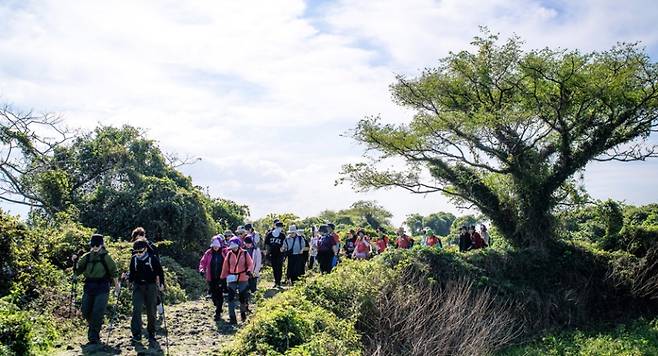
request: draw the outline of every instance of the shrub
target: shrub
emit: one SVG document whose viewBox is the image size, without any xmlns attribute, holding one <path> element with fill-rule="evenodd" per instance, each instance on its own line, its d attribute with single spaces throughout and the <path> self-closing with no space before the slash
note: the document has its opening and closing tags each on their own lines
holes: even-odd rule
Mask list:
<svg viewBox="0 0 658 356">
<path fill-rule="evenodd" d="M 649 322 L 642 318 L 628 325 L 618 325 L 613 329 L 585 332 L 578 330 L 548 334 L 527 345 L 511 347 L 501 354 L 506 356 L 575 355 L 658 355 L 658 319 Z"/>
<path fill-rule="evenodd" d="M 49 348 L 58 336 L 57 332 L 51 320 L 46 316 L 19 310 L 16 306 L 6 302 L 0 302 L 0 344 L 4 345 L 4 351 L 11 355 L 24 355 L 31 354 L 37 351 L 43 351 Z"/>
<path fill-rule="evenodd" d="M 334 314 L 311 302 L 301 293 L 300 288 L 294 288 L 263 302 L 248 324 L 237 333 L 232 344 L 222 351 L 225 355 L 264 354 L 272 355 L 281 354 L 293 355 L 322 354 L 349 354 L 358 353 L 359 348 L 358 335 L 350 321 L 337 318 Z M 329 343 L 325 343 L 326 340 L 333 340 Z"/>
</svg>

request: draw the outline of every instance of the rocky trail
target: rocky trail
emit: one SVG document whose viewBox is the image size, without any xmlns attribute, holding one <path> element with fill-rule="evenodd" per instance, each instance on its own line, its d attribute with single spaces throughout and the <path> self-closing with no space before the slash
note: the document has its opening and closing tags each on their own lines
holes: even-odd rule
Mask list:
<svg viewBox="0 0 658 356">
<path fill-rule="evenodd" d="M 224 307 L 223 320 L 219 322 L 213 321 L 214 308 L 210 300 L 204 298 L 197 300 L 189 301 L 166 307 L 165 312 L 169 344 L 169 355 L 210 355 L 217 354 L 222 345 L 228 343 L 243 323 L 239 320 L 237 325 L 228 325 L 228 316 L 226 303 Z M 103 345 L 86 345 L 86 330 L 83 326 L 77 335 L 71 338 L 69 343 L 62 344 L 55 350 L 55 355 L 66 356 L 83 355 L 167 355 L 167 340 L 165 336 L 163 319 L 159 318 L 156 334 L 158 343 L 154 345 L 149 345 L 146 335 L 146 330 L 144 330 L 144 337 L 140 343 L 131 344 L 130 316 L 123 316 L 115 321 L 115 325 L 108 340 L 108 321 L 103 328 L 102 333 Z M 265 290 L 262 296 L 266 298 L 276 294 L 277 290 Z M 143 314 L 144 328 L 147 317 Z M 256 303 L 252 303 L 252 310 L 255 309 Z"/>
</svg>

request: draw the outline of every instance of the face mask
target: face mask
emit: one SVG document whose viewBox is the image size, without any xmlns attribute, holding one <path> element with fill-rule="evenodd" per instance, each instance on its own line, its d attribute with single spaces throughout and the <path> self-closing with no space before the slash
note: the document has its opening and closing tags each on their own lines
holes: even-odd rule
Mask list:
<svg viewBox="0 0 658 356">
<path fill-rule="evenodd" d="M 282 229 L 281 227 L 276 227 L 275 230 L 275 231 L 278 233 L 276 234 L 281 233 Z"/>
</svg>

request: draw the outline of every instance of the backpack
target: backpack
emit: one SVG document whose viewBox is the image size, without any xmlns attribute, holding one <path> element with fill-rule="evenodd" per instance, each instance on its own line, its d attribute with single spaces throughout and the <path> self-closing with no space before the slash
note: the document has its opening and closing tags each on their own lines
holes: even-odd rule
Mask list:
<svg viewBox="0 0 658 356">
<path fill-rule="evenodd" d="M 334 242 L 334 239 L 332 235 L 326 234 L 321 237 L 318 242 L 318 251 L 327 251 L 331 250 Z"/>
<path fill-rule="evenodd" d="M 108 254 L 104 254 L 100 255 L 100 262 L 103 267 L 105 271 L 105 276 L 97 280 L 107 281 L 111 280 L 109 272 L 109 269 L 106 262 L 105 257 Z M 86 270 L 90 262 L 90 258 L 87 258 L 84 268 L 81 270 Z M 92 262 L 95 264 L 100 263 L 97 261 Z M 93 280 L 90 277 L 89 281 Z"/>
</svg>

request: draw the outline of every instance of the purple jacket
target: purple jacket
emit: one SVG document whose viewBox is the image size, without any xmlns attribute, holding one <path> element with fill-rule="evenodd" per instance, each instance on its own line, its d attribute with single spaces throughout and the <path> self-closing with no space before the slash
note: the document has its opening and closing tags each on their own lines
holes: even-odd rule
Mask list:
<svg viewBox="0 0 658 356">
<path fill-rule="evenodd" d="M 212 280 L 211 271 L 210 265 L 212 260 L 212 254 L 213 250 L 214 249 L 210 248 L 204 254 L 200 261 L 198 268 L 199 272 L 204 272 L 206 281 L 210 281 Z M 226 252 L 227 252 L 226 248 L 222 248 L 221 251 L 223 257 L 226 257 Z"/>
</svg>

